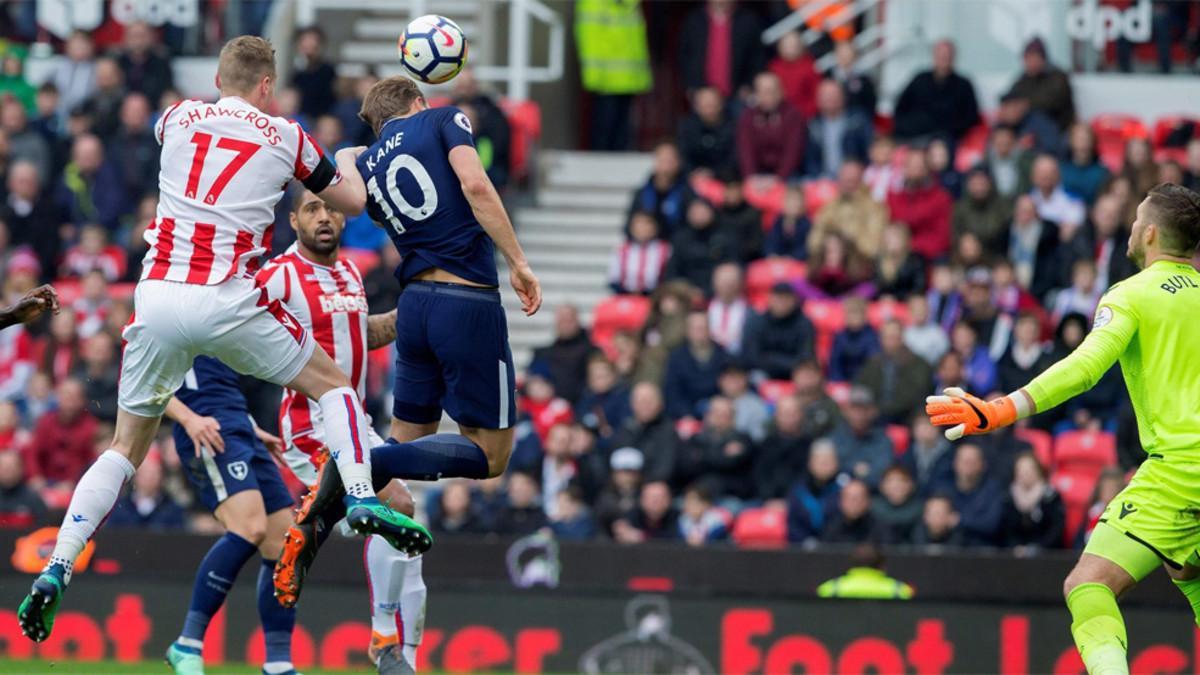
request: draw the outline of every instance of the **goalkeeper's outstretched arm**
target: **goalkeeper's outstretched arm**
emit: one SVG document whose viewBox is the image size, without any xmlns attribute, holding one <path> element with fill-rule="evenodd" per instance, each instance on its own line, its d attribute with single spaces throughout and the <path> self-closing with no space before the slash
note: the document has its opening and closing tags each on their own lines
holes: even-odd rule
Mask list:
<svg viewBox="0 0 1200 675">
<path fill-rule="evenodd" d="M 1093 330 L 1073 352 L 1049 368 L 1024 387 L 1001 398 L 986 402 L 957 388 L 949 388 L 941 395 L 927 397 L 926 411 L 934 425 L 950 427 L 944 433 L 949 440 L 956 440 L 965 435 L 983 434 L 1012 424 L 1022 418 L 1051 409 L 1093 387 L 1123 353 L 1137 330 L 1137 316 L 1126 307 L 1105 303 L 1099 308 Z"/>
</svg>

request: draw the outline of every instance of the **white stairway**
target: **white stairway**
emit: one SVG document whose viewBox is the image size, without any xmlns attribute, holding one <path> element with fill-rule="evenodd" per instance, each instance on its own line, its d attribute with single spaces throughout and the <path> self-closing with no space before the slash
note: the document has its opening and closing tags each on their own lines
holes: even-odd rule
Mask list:
<svg viewBox="0 0 1200 675">
<path fill-rule="evenodd" d="M 650 172 L 651 160 L 649 155 L 630 153 L 597 153 L 544 150 L 539 156 L 539 178 L 534 206 L 519 207 L 512 214 L 519 238 L 530 262 L 542 285 L 544 301 L 543 309 L 533 317 L 525 317 L 520 310 L 520 304 L 508 283 L 506 269 L 501 261 L 501 283 L 516 367 L 521 371 L 527 366 L 533 349 L 553 340 L 553 313 L 558 304 L 571 303 L 581 308 L 586 326 L 590 324 L 592 307 L 610 294 L 607 285 L 607 269 L 611 253 L 621 240 L 625 216 L 633 189 L 643 183 Z"/>
<path fill-rule="evenodd" d="M 351 26 L 351 35 L 338 46 L 340 63 L 360 64 L 373 66 L 381 77 L 403 73 L 397 57 L 397 40 L 410 20 L 419 12 L 440 14 L 458 23 L 470 40 L 471 50 L 467 60 L 476 61 L 487 53 L 490 30 L 482 30 L 491 12 L 487 6 L 488 0 L 439 0 L 435 2 L 406 2 L 398 0 L 348 0 L 342 7 L 357 10 Z"/>
</svg>

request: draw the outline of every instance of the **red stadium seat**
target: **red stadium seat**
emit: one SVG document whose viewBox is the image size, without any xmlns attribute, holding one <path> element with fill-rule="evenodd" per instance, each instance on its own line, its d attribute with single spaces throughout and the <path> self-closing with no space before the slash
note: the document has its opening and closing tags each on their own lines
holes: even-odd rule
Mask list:
<svg viewBox="0 0 1200 675">
<path fill-rule="evenodd" d="M 957 148 L 955 158 L 955 168 L 961 172 L 965 172 L 980 162 L 984 157 L 990 130 L 987 124 L 983 122 L 970 129 L 960 142 Z"/>
<path fill-rule="evenodd" d="M 1030 428 L 1017 428 L 1014 432 L 1015 437 L 1032 445 L 1035 456 L 1045 469 L 1049 471 L 1054 467 L 1053 458 L 1053 438 L 1049 432 L 1042 430 Z"/>
<path fill-rule="evenodd" d="M 782 209 L 787 186 L 781 181 L 772 181 L 767 188 L 763 190 L 756 189 L 754 182 L 748 180 L 743 184 L 744 196 L 747 203 L 762 212 L 764 228 L 771 225 Z"/>
<path fill-rule="evenodd" d="M 514 101 L 507 99 L 500 101 L 511 129 L 510 154 L 510 169 L 516 179 L 524 179 L 529 175 L 531 168 L 530 156 L 536 142 L 541 137 L 542 129 L 541 111 L 537 103 L 530 101 Z"/>
<path fill-rule="evenodd" d="M 739 547 L 752 548 L 781 548 L 787 545 L 787 521 L 786 512 L 777 509 L 761 508 L 750 508 L 742 511 L 735 520 L 732 531 L 732 539 Z"/>
<path fill-rule="evenodd" d="M 909 321 L 909 313 L 907 305 L 901 302 L 890 299 L 886 299 L 871 303 L 868 307 L 868 321 L 873 327 L 877 329 L 886 321 L 894 318 L 907 325 Z"/>
<path fill-rule="evenodd" d="M 724 200 L 724 188 L 721 182 L 715 178 L 697 177 L 691 180 L 691 186 L 696 195 L 712 204 L 721 204 Z"/>
<path fill-rule="evenodd" d="M 1101 431 L 1069 431 L 1058 435 L 1055 439 L 1054 456 L 1055 471 L 1087 471 L 1096 477 L 1105 467 L 1117 465 L 1115 434 Z"/>
<path fill-rule="evenodd" d="M 1110 170 L 1119 171 L 1123 161 L 1125 143 L 1132 138 L 1149 138 L 1149 133 L 1141 120 L 1135 116 L 1117 113 L 1106 113 L 1095 116 L 1092 121 L 1092 127 L 1097 139 L 1097 149 L 1102 161 Z"/>
<path fill-rule="evenodd" d="M 362 275 L 365 276 L 372 270 L 380 264 L 380 256 L 377 252 L 369 250 L 349 248 L 342 248 L 341 254 L 352 261 L 357 267 Z"/>
<path fill-rule="evenodd" d="M 822 206 L 833 199 L 837 197 L 837 185 L 835 181 L 831 179 L 820 179 L 805 182 L 803 187 L 806 207 L 809 214 L 816 214 Z"/>
<path fill-rule="evenodd" d="M 838 300 L 807 300 L 803 307 L 805 315 L 810 319 L 818 332 L 836 333 L 844 328 L 844 309 L 842 303 Z"/>
<path fill-rule="evenodd" d="M 910 442 L 910 431 L 907 426 L 900 424 L 890 424 L 885 427 L 885 432 L 893 446 L 894 454 L 898 456 L 907 452 Z"/>
<path fill-rule="evenodd" d="M 1064 543 L 1068 545 L 1074 542 L 1075 537 L 1089 508 L 1096 481 L 1096 474 L 1086 471 L 1064 471 L 1055 473 L 1052 477 L 1051 482 L 1062 497 L 1066 513 L 1066 523 Z"/>
<path fill-rule="evenodd" d="M 757 389 L 759 396 L 769 403 L 773 404 L 781 399 L 794 393 L 795 391 L 795 384 L 790 380 L 764 380 L 759 384 Z"/>
<path fill-rule="evenodd" d="M 682 440 L 686 440 L 698 433 L 702 430 L 704 424 L 700 420 L 689 418 L 685 418 L 677 421 L 675 425 L 675 429 L 677 434 Z"/>
<path fill-rule="evenodd" d="M 759 310 L 764 309 L 767 296 L 772 286 L 779 282 L 793 282 L 804 278 L 806 273 L 806 263 L 787 258 L 770 258 L 751 262 L 747 269 L 745 285 L 748 300 L 752 306 Z"/>
<path fill-rule="evenodd" d="M 840 406 L 847 405 L 852 384 L 848 382 L 825 382 L 825 388 L 826 394 L 830 396 Z"/>
<path fill-rule="evenodd" d="M 1158 118 L 1155 122 L 1152 134 L 1152 141 L 1155 148 L 1163 148 L 1169 135 L 1176 129 L 1188 123 L 1195 124 L 1199 121 L 1187 115 L 1178 114 L 1176 115 L 1168 115 Z"/>
<path fill-rule="evenodd" d="M 647 297 L 632 295 L 617 295 L 609 298 L 597 304 L 593 309 L 592 341 L 607 352 L 611 349 L 611 343 L 614 335 L 621 331 L 639 331 L 645 323 L 651 308 L 651 302 Z"/>
<path fill-rule="evenodd" d="M 432 108 L 443 107 L 453 104 L 450 96 L 433 96 L 426 99 L 427 105 Z"/>
</svg>

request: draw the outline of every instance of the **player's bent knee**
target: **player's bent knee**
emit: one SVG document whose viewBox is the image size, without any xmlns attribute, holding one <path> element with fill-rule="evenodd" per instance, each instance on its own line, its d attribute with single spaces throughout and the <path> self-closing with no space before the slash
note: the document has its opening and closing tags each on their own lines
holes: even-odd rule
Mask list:
<svg viewBox="0 0 1200 675">
<path fill-rule="evenodd" d="M 415 502 L 411 493 L 400 481 L 393 479 L 383 490 L 379 491 L 378 496 L 381 501 L 385 503 L 391 508 L 409 517 L 413 517 L 415 513 Z"/>
</svg>

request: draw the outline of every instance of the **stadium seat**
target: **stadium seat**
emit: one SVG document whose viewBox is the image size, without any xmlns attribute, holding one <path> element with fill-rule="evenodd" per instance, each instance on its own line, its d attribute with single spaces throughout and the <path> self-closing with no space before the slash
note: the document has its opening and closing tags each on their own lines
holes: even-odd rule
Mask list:
<svg viewBox="0 0 1200 675">
<path fill-rule="evenodd" d="M 877 329 L 886 321 L 893 318 L 898 320 L 907 325 L 909 321 L 909 312 L 906 304 L 892 299 L 886 299 L 871 303 L 868 307 L 868 321 L 873 327 Z"/>
<path fill-rule="evenodd" d="M 650 313 L 651 301 L 646 297 L 634 295 L 617 295 L 600 302 L 594 308 L 591 334 L 594 343 L 609 353 L 613 337 L 619 331 L 637 331 L 641 329 Z"/>
<path fill-rule="evenodd" d="M 759 396 L 772 405 L 781 399 L 794 393 L 795 391 L 795 384 L 790 380 L 764 380 L 759 384 L 757 389 Z"/>
<path fill-rule="evenodd" d="M 840 406 L 847 405 L 852 384 L 848 382 L 825 382 L 825 388 L 826 394 L 830 396 Z"/>
<path fill-rule="evenodd" d="M 540 139 L 542 131 L 542 123 L 540 107 L 534 101 L 516 101 L 505 99 L 500 101 L 511 130 L 510 153 L 510 169 L 515 179 L 522 180 L 528 177 L 531 171 L 531 155 L 536 142 Z"/>
<path fill-rule="evenodd" d="M 1105 467 L 1117 465 L 1115 434 L 1099 431 L 1069 431 L 1058 435 L 1055 439 L 1053 456 L 1055 471 L 1089 471 L 1096 477 Z"/>
<path fill-rule="evenodd" d="M 1141 120 L 1135 116 L 1117 113 L 1103 113 L 1093 118 L 1092 125 L 1097 141 L 1097 149 L 1102 161 L 1110 170 L 1119 171 L 1123 162 L 1125 143 L 1132 138 L 1149 138 L 1149 133 Z"/>
<path fill-rule="evenodd" d="M 448 96 L 435 96 L 437 95 L 426 98 L 427 105 L 431 108 L 435 108 L 448 106 L 452 104 L 452 99 Z"/>
<path fill-rule="evenodd" d="M 1054 467 L 1053 458 L 1053 438 L 1049 432 L 1042 430 L 1030 428 L 1018 428 L 1013 432 L 1016 438 L 1032 445 L 1035 456 L 1045 469 L 1049 471 Z"/>
<path fill-rule="evenodd" d="M 747 268 L 745 284 L 748 302 L 757 310 L 761 310 L 765 307 L 766 299 L 772 286 L 781 281 L 788 282 L 793 282 L 804 278 L 806 273 L 806 263 L 789 258 L 771 258 L 753 261 Z"/>
<path fill-rule="evenodd" d="M 808 213 L 814 215 L 819 211 L 822 206 L 833 199 L 837 196 L 837 185 L 835 181 L 831 179 L 819 179 L 805 182 L 803 187 L 806 206 Z"/>
<path fill-rule="evenodd" d="M 723 202 L 724 198 L 724 188 L 721 182 L 715 178 L 703 177 L 696 177 L 691 180 L 691 186 L 696 195 L 712 204 L 719 204 Z"/>
<path fill-rule="evenodd" d="M 908 449 L 910 442 L 910 431 L 907 426 L 900 424 L 890 424 L 885 427 L 885 432 L 893 446 L 894 454 L 898 456 L 903 455 Z"/>
<path fill-rule="evenodd" d="M 967 132 L 960 142 L 956 150 L 955 161 L 955 168 L 961 172 L 965 172 L 982 161 L 986 152 L 986 146 L 990 131 L 986 122 L 981 122 Z"/>
<path fill-rule="evenodd" d="M 1087 471 L 1062 471 L 1054 473 L 1050 481 L 1063 499 L 1066 515 L 1066 524 L 1064 538 L 1064 544 L 1068 546 L 1072 544 L 1090 506 L 1096 480 L 1096 475 Z"/>
<path fill-rule="evenodd" d="M 1179 114 L 1173 115 L 1166 115 L 1157 119 L 1155 122 L 1152 133 L 1152 140 L 1154 147 L 1160 149 L 1166 147 L 1166 140 L 1173 131 L 1187 124 L 1196 124 L 1198 120 L 1187 115 Z"/>
<path fill-rule="evenodd" d="M 831 352 L 834 335 L 844 327 L 844 309 L 842 303 L 837 300 L 809 300 L 804 303 L 803 310 L 816 329 L 816 351 L 818 359 L 823 365 L 827 363 Z"/>
<path fill-rule="evenodd" d="M 732 531 L 732 539 L 739 547 L 752 548 L 781 548 L 787 545 L 787 518 L 785 512 L 777 509 L 759 508 L 744 509 L 735 519 Z"/>
<path fill-rule="evenodd" d="M 362 275 L 365 276 L 376 267 L 380 264 L 380 256 L 377 252 L 368 250 L 349 248 L 341 248 L 341 254 L 352 261 L 359 270 Z"/>
<path fill-rule="evenodd" d="M 685 418 L 677 421 L 675 425 L 675 429 L 677 434 L 682 440 L 686 440 L 698 433 L 702 430 L 704 424 L 700 420 L 689 418 Z"/>
<path fill-rule="evenodd" d="M 786 189 L 786 185 L 781 181 L 772 181 L 765 190 L 756 189 L 754 182 L 748 180 L 743 184 L 744 196 L 747 203 L 762 212 L 764 227 L 770 226 L 782 209 Z"/>
</svg>

